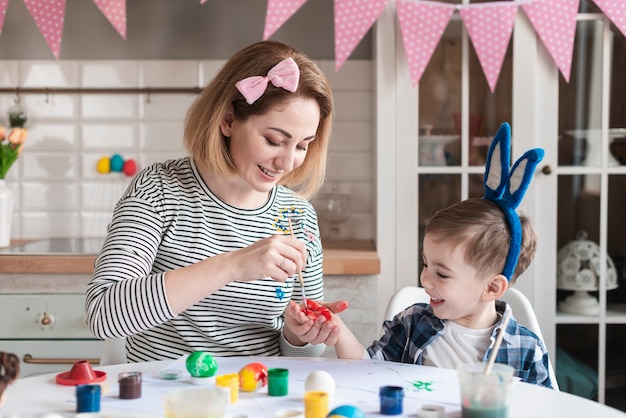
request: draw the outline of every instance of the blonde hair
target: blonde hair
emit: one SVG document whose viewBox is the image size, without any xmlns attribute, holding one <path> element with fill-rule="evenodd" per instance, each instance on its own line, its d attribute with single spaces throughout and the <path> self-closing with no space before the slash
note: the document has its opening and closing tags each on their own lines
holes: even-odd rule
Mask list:
<svg viewBox="0 0 626 418">
<path fill-rule="evenodd" d="M 437 242 L 445 242 L 450 244 L 454 247 L 461 245 L 465 247 L 465 262 L 481 272 L 488 274 L 494 274 L 501 273 L 504 268 L 511 241 L 510 229 L 505 215 L 501 209 L 494 203 L 488 200 L 477 198 L 471 198 L 438 211 L 429 219 L 424 232 L 435 236 Z M 520 214 L 520 220 L 522 228 L 522 244 L 518 262 L 508 284 L 513 285 L 518 277 L 527 269 L 535 255 L 538 238 L 531 220 Z"/>
<path fill-rule="evenodd" d="M 307 199 L 313 197 L 321 187 L 325 177 L 328 144 L 330 137 L 333 109 L 333 99 L 329 83 L 326 76 L 310 58 L 302 52 L 284 43 L 275 41 L 261 41 L 244 48 L 229 59 L 214 78 L 196 99 L 187 112 L 184 131 L 184 143 L 189 153 L 199 165 L 210 167 L 224 177 L 232 177 L 238 172 L 232 160 L 225 139 L 220 130 L 220 124 L 230 106 L 233 106 L 235 120 L 244 121 L 253 116 L 262 115 L 292 98 L 299 97 L 315 100 L 320 109 L 320 119 L 315 138 L 307 147 L 307 155 L 302 165 L 291 172 L 281 180 L 281 184 L 294 190 Z M 263 76 L 279 62 L 288 57 L 292 57 L 300 69 L 300 77 L 297 91 L 292 93 L 269 83 L 267 91 L 250 106 L 235 86 L 238 81 L 251 76 Z"/>
</svg>

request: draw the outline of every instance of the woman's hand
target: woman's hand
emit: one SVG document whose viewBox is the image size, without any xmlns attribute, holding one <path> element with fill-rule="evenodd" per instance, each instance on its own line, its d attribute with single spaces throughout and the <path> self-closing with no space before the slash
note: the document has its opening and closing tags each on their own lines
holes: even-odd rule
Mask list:
<svg viewBox="0 0 626 418">
<path fill-rule="evenodd" d="M 232 274 L 234 280 L 251 281 L 266 277 L 270 277 L 279 282 L 284 282 L 291 276 L 303 270 L 306 266 L 307 254 L 306 245 L 303 241 L 289 235 L 274 235 L 267 238 L 262 239 L 244 248 L 225 254 L 230 258 L 229 262 L 235 270 Z"/>
<path fill-rule="evenodd" d="M 306 315 L 305 311 L 297 304 L 291 300 L 285 311 L 283 332 L 285 337 L 290 344 L 297 346 L 301 346 L 307 343 L 314 344 L 324 344 L 330 346 L 334 345 L 337 341 L 339 333 L 339 327 L 330 320 L 326 319 L 323 315 L 319 315 L 314 319 Z M 334 314 L 344 311 L 348 306 L 347 301 L 339 301 L 327 303 L 316 301 L 317 304 L 324 306 L 330 310 Z"/>
<path fill-rule="evenodd" d="M 268 277 L 279 282 L 284 282 L 305 267 L 307 258 L 307 252 L 305 242 L 289 235 L 281 234 L 262 239 L 244 248 L 209 257 L 198 263 L 167 272 L 165 279 L 165 285 L 171 310 L 174 314 L 178 314 L 212 293 L 234 281 L 251 281 Z M 212 278 L 207 281 L 207 276 Z"/>
</svg>

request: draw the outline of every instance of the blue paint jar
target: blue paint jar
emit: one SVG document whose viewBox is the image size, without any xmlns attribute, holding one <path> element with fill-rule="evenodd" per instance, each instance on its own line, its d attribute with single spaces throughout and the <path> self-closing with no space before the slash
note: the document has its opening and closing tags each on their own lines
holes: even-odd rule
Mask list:
<svg viewBox="0 0 626 418">
<path fill-rule="evenodd" d="M 77 413 L 88 412 L 99 412 L 100 410 L 101 386 L 94 384 L 76 385 L 76 394 L 77 404 L 76 411 Z"/>
<path fill-rule="evenodd" d="M 403 410 L 403 402 L 404 392 L 402 387 L 396 386 L 382 386 L 379 391 L 380 401 L 380 413 L 384 415 L 398 415 L 402 414 Z"/>
</svg>

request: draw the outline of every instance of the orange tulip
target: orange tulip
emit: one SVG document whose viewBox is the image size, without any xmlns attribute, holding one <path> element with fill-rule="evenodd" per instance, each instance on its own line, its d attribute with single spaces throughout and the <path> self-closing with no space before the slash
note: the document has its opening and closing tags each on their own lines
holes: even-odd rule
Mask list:
<svg viewBox="0 0 626 418">
<path fill-rule="evenodd" d="M 27 129 L 23 128 L 11 128 L 8 133 L 7 138 L 9 143 L 16 145 L 22 145 L 26 140 L 27 135 L 28 133 Z"/>
<path fill-rule="evenodd" d="M 4 179 L 9 169 L 18 158 L 22 150 L 24 143 L 26 140 L 28 132 L 26 128 L 17 127 L 11 128 L 7 131 L 6 127 L 0 126 L 0 179 Z"/>
</svg>

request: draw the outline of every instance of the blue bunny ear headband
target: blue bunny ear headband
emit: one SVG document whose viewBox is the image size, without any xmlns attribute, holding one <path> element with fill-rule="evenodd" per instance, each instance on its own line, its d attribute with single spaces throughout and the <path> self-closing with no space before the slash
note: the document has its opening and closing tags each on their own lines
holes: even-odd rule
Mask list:
<svg viewBox="0 0 626 418">
<path fill-rule="evenodd" d="M 532 179 L 536 167 L 544 156 L 544 149 L 537 148 L 526 151 L 514 164 L 510 171 L 511 152 L 510 148 L 511 138 L 511 132 L 510 125 L 506 122 L 501 125 L 492 142 L 488 152 L 484 178 L 485 193 L 483 198 L 492 201 L 499 206 L 506 216 L 510 228 L 511 238 L 511 243 L 502 274 L 510 281 L 518 261 L 522 244 L 522 231 L 520 219 L 516 211 Z"/>
</svg>

